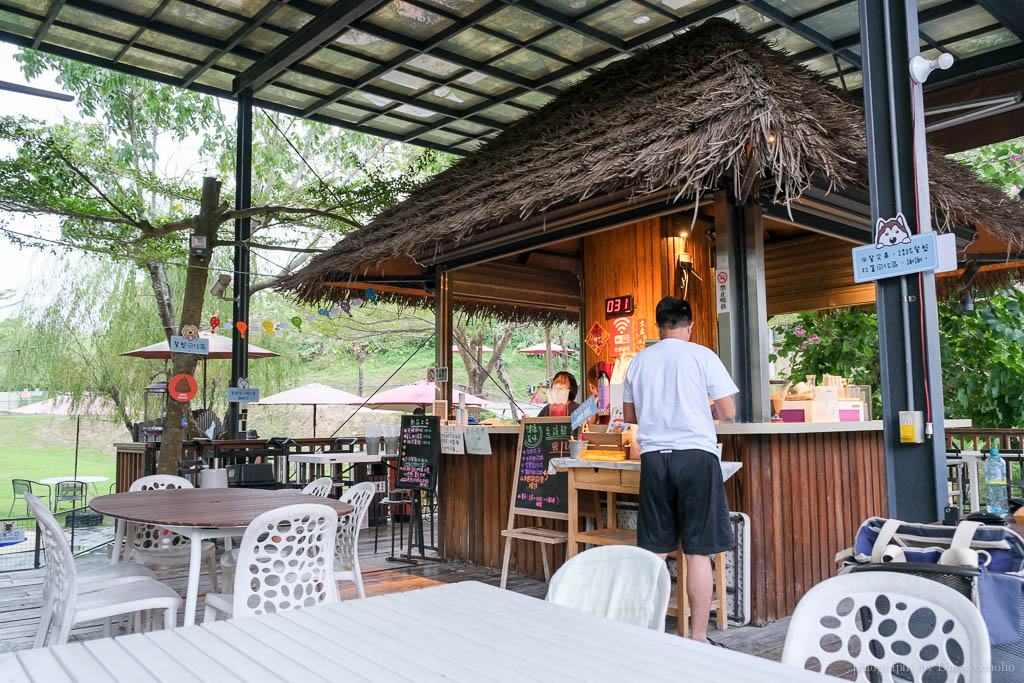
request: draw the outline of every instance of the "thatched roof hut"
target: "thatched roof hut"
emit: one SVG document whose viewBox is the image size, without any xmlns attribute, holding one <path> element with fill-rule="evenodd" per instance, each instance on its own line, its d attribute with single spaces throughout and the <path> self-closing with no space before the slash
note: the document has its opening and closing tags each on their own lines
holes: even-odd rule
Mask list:
<svg viewBox="0 0 1024 683">
<path fill-rule="evenodd" d="M 737 198 L 789 204 L 813 186 L 833 192 L 865 194 L 868 184 L 865 120 L 861 103 L 732 22 L 715 19 L 628 59 L 620 60 L 578 84 L 417 189 L 407 198 L 317 257 L 279 286 L 306 302 L 344 299 L 350 294 L 344 284 L 379 270 L 380 263 L 403 263 L 407 273 L 445 263 L 446 252 L 489 237 L 496 229 L 549 215 L 600 195 L 624 194 L 632 201 L 667 191 L 667 200 L 697 200 L 727 186 Z M 972 171 L 932 150 L 928 156 L 934 226 L 941 231 L 984 227 L 1010 254 L 1024 246 L 1024 206 L 977 179 Z M 393 298 L 409 298 L 397 290 Z"/>
</svg>

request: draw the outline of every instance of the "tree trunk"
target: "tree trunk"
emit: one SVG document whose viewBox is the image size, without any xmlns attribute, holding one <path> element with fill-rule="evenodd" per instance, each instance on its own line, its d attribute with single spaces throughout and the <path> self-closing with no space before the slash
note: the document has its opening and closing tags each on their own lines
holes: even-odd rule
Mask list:
<svg viewBox="0 0 1024 683">
<path fill-rule="evenodd" d="M 161 474 L 178 474 L 178 464 L 181 459 L 183 440 L 190 427 L 198 436 L 198 431 L 191 423 L 191 412 L 188 404 L 173 400 L 168 392 L 164 428 L 157 471 Z M 180 326 L 193 325 L 199 327 L 207 285 L 211 257 L 201 258 L 190 254 L 182 303 Z M 216 178 L 206 177 L 203 181 L 200 211 L 196 231 L 206 235 L 210 245 L 215 241 L 218 224 L 214 218 L 214 213 L 219 204 L 221 184 Z M 195 354 L 178 354 L 172 356 L 171 378 L 180 374 L 193 375 L 198 358 Z"/>
<path fill-rule="evenodd" d="M 364 358 L 358 357 L 357 355 L 358 373 L 358 377 L 357 396 L 363 396 L 364 386 Z"/>
<path fill-rule="evenodd" d="M 166 337 L 176 334 L 173 296 L 167 274 L 166 265 L 159 262 L 147 262 L 145 265 L 150 277 L 151 285 L 155 295 L 157 311 Z"/>
<path fill-rule="evenodd" d="M 504 363 L 499 361 L 497 365 L 498 373 L 498 379 L 504 387 L 509 397 L 514 397 L 507 372 L 505 370 Z M 514 400 L 510 400 L 510 407 L 513 420 L 519 421 L 519 410 Z"/>
</svg>

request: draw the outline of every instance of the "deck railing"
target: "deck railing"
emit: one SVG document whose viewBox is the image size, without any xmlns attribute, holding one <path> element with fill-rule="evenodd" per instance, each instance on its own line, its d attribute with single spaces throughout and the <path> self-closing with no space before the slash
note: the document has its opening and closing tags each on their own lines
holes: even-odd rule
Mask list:
<svg viewBox="0 0 1024 683">
<path fill-rule="evenodd" d="M 959 428 L 946 430 L 946 443 L 949 460 L 949 477 L 952 502 L 965 511 L 975 511 L 970 503 L 972 496 L 984 504 L 986 491 L 984 484 L 984 458 L 991 448 L 998 448 L 1005 463 L 1009 498 L 1024 498 L 1024 429 Z M 975 494 L 972 490 L 972 486 L 979 486 Z"/>
<path fill-rule="evenodd" d="M 41 540 L 36 519 L 32 516 L 0 518 L 0 542 L 4 539 L 21 539 L 8 541 L 0 546 L 0 572 L 34 569 L 40 568 L 44 563 Z M 113 521 L 95 513 L 87 505 L 58 511 L 54 514 L 62 528 L 75 556 L 79 556 L 109 543 L 113 540 Z"/>
</svg>

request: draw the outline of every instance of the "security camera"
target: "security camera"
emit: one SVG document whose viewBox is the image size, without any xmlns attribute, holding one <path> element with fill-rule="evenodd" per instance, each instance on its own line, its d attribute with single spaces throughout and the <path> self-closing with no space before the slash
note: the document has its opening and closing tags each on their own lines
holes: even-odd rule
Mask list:
<svg viewBox="0 0 1024 683">
<path fill-rule="evenodd" d="M 212 295 L 223 300 L 232 301 L 237 301 L 237 298 L 231 298 L 223 296 L 225 291 L 231 283 L 232 277 L 229 273 L 221 273 L 213 283 L 209 290 Z"/>
</svg>

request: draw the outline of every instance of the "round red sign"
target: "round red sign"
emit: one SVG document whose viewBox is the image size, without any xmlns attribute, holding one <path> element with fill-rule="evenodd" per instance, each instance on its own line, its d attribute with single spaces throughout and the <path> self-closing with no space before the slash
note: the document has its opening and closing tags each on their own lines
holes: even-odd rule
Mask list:
<svg viewBox="0 0 1024 683">
<path fill-rule="evenodd" d="M 198 390 L 198 386 L 196 380 L 191 375 L 182 373 L 175 376 L 168 382 L 168 391 L 172 399 L 179 402 L 187 402 L 194 398 Z"/>
<path fill-rule="evenodd" d="M 717 275 L 718 282 L 723 284 L 728 281 L 728 272 L 724 271 L 720 271 Z"/>
</svg>

